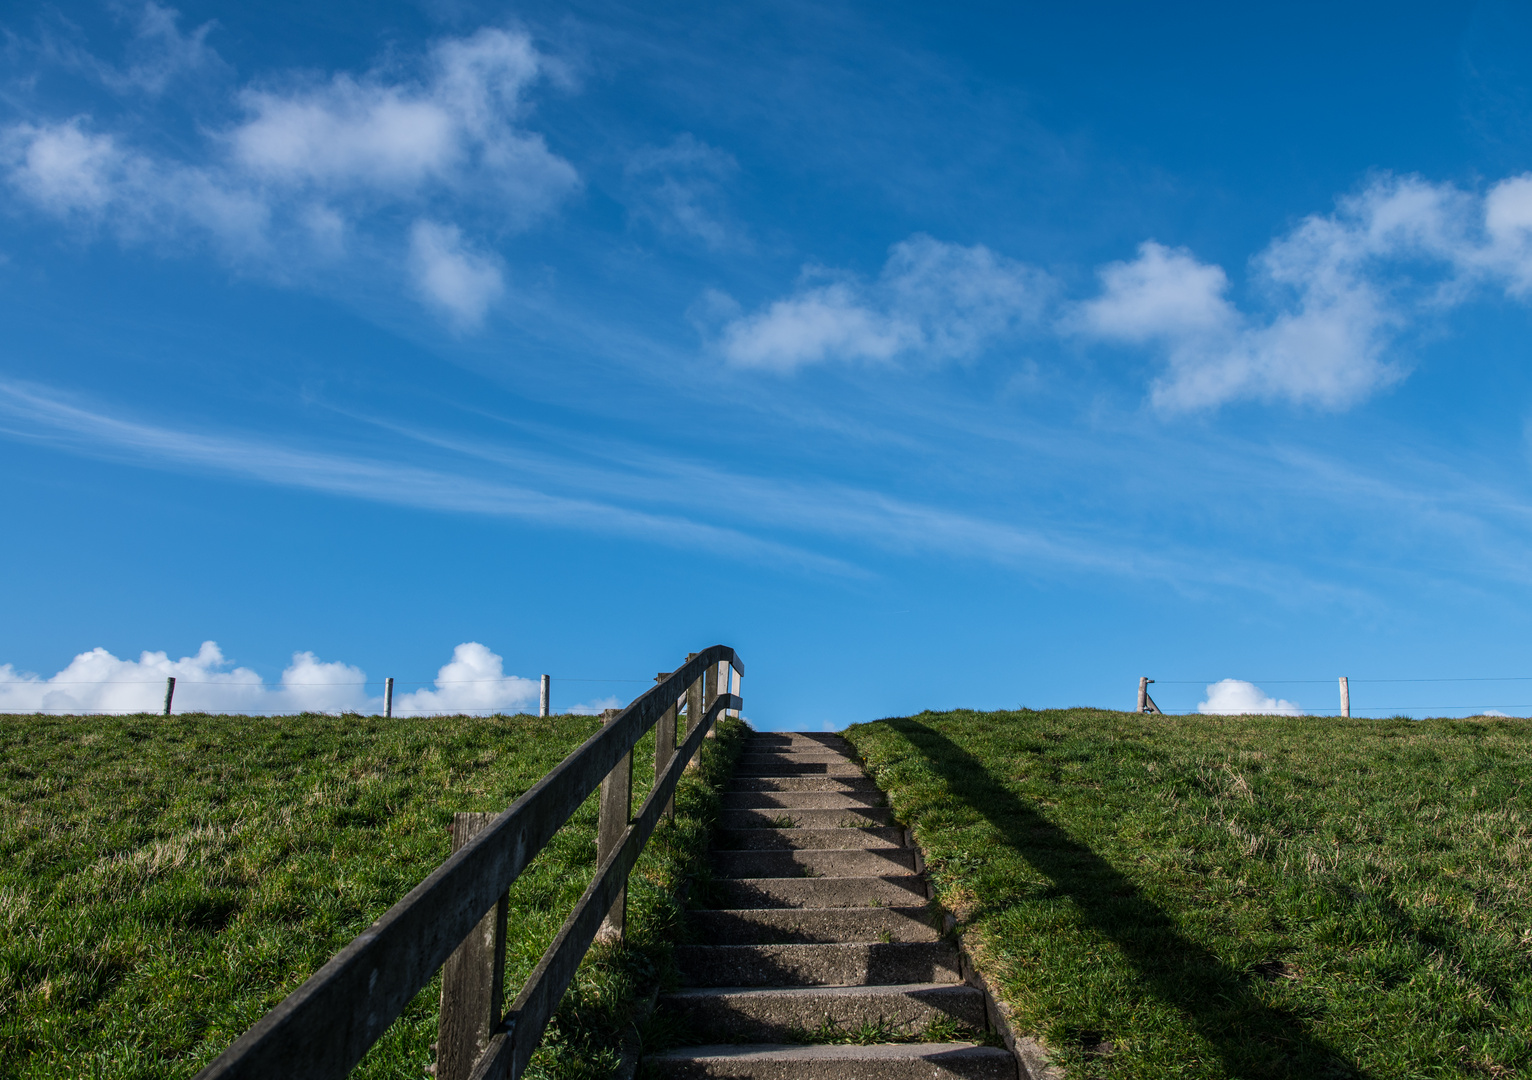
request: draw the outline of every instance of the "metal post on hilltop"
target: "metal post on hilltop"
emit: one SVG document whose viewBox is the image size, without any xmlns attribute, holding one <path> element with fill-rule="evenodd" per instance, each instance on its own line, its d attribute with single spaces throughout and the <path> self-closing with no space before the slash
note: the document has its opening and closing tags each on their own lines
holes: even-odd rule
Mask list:
<svg viewBox="0 0 1532 1080">
<path fill-rule="evenodd" d="M 550 688 L 551 680 L 548 674 L 541 675 L 540 694 L 539 716 L 545 718 L 550 715 Z"/>
<path fill-rule="evenodd" d="M 176 678 L 172 676 L 167 678 L 166 689 L 164 701 L 164 717 L 170 717 L 172 713 L 172 706 L 173 698 L 176 682 Z"/>
<path fill-rule="evenodd" d="M 392 709 L 394 685 L 394 677 L 388 677 L 385 679 L 384 698 L 384 712 L 385 718 L 391 718 L 392 714 Z"/>
</svg>

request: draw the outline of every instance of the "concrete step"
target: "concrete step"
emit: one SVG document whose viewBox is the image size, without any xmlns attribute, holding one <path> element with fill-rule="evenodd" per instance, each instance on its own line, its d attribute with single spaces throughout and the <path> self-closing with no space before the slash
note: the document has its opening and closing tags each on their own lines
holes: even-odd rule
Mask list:
<svg viewBox="0 0 1532 1080">
<path fill-rule="evenodd" d="M 897 942 L 683 945 L 675 950 L 683 985 L 697 987 L 840 986 L 956 983 L 962 980 L 956 947 L 948 941 Z"/>
<path fill-rule="evenodd" d="M 876 784 L 864 774 L 834 776 L 822 775 L 767 777 L 735 777 L 730 780 L 729 793 L 752 791 L 797 791 L 878 792 Z"/>
<path fill-rule="evenodd" d="M 776 808 L 761 810 L 725 810 L 720 813 L 718 826 L 725 829 L 772 828 L 833 828 L 856 827 L 863 824 L 888 826 L 894 824 L 891 809 L 876 807 L 855 807 L 835 810 L 823 809 L 794 809 Z"/>
<path fill-rule="evenodd" d="M 737 767 L 735 774 L 736 779 L 757 777 L 802 776 L 820 775 L 829 776 L 864 776 L 859 766 L 848 761 L 840 762 L 806 762 L 802 763 L 780 762 L 756 764 L 742 763 Z"/>
<path fill-rule="evenodd" d="M 667 1010 L 697 1034 L 737 1041 L 789 1041 L 825 1028 L 850 1029 L 880 1024 L 893 1036 L 917 1036 L 936 1020 L 951 1020 L 977 1031 L 985 1027 L 985 1010 L 982 994 L 977 988 L 961 984 L 916 984 L 897 986 L 839 987 L 751 989 L 713 988 L 682 990 L 662 997 Z"/>
<path fill-rule="evenodd" d="M 671 1080 L 1017 1080 L 1018 1072 L 1014 1057 L 1003 1049 L 963 1042 L 864 1045 L 796 1045 L 760 1044 L 703 1046 L 645 1056 L 645 1061 Z"/>
<path fill-rule="evenodd" d="M 853 848 L 849 849 L 822 849 L 715 851 L 711 856 L 717 876 L 732 878 L 805 878 L 875 876 L 915 872 L 914 851 L 908 848 Z"/>
<path fill-rule="evenodd" d="M 932 923 L 929 909 L 923 906 L 812 909 L 814 908 L 779 908 L 732 910 L 704 910 L 689 912 L 688 921 L 697 941 L 735 944 L 838 943 L 887 941 L 900 942 L 937 941 L 941 935 Z"/>
<path fill-rule="evenodd" d="M 762 809 L 776 807 L 838 809 L 860 806 L 880 806 L 885 803 L 881 793 L 869 791 L 848 792 L 780 791 L 760 792 L 726 792 L 722 794 L 722 805 L 724 809 Z"/>
<path fill-rule="evenodd" d="M 715 848 L 719 850 L 774 850 L 879 848 L 904 847 L 905 831 L 899 826 L 874 826 L 858 828 L 774 828 L 721 829 L 714 833 Z"/>
<path fill-rule="evenodd" d="M 772 908 L 809 908 L 896 907 L 919 905 L 928 899 L 923 877 L 911 874 L 876 877 L 763 878 L 715 880 L 707 885 L 707 898 L 715 909 Z"/>
<path fill-rule="evenodd" d="M 794 733 L 779 732 L 775 733 L 756 733 L 748 738 L 745 745 L 798 745 L 815 744 L 840 749 L 849 749 L 850 743 L 844 736 L 834 733 Z"/>
<path fill-rule="evenodd" d="M 841 753 L 821 751 L 811 752 L 751 752 L 747 750 L 740 755 L 736 767 L 748 767 L 769 764 L 847 763 L 853 763 L 855 759 L 850 755 Z"/>
</svg>

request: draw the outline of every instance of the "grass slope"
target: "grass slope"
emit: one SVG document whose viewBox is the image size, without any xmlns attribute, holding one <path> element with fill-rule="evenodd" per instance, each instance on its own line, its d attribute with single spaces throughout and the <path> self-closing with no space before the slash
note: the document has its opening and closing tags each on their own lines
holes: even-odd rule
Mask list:
<svg viewBox="0 0 1532 1080">
<path fill-rule="evenodd" d="M 1078 709 L 1050 711 L 929 713 L 853 726 L 846 732 L 926 851 L 940 901 L 966 925 L 966 939 L 1024 1030 L 1043 1036 L 1072 1077 L 1507 1077 L 1532 1075 L 1532 728 L 1527 721 L 1154 716 Z"/>
<path fill-rule="evenodd" d="M 447 827 L 455 811 L 503 809 L 598 728 L 590 717 L 382 719 L 378 717 L 185 715 L 172 718 L 11 716 L 0 725 L 0 1076 L 188 1077 L 425 876 L 451 851 Z M 678 791 L 676 824 L 658 829 L 631 881 L 628 948 L 593 950 L 545 1037 L 533 1071 L 571 1080 L 607 1075 L 615 1064 L 636 997 L 666 977 L 681 884 L 703 856 L 717 807 L 716 788 L 732 768 L 742 725 L 727 721 Z M 593 796 L 512 887 L 507 987 L 519 988 L 594 873 L 596 802 Z M 356 1071 L 359 1077 L 421 1077 L 431 1058 L 440 988 L 435 982 L 418 996 Z M 635 757 L 635 808 L 652 782 L 652 734 Z"/>
</svg>

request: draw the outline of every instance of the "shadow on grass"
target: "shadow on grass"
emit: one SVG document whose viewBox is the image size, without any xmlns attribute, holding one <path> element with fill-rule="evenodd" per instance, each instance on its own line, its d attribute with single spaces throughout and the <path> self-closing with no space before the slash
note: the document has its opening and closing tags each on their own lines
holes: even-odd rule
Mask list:
<svg viewBox="0 0 1532 1080">
<path fill-rule="evenodd" d="M 1118 946 L 1149 992 L 1184 1015 L 1222 1058 L 1228 1075 L 1238 1077 L 1368 1077 L 1363 1071 L 1313 1035 L 1300 1015 L 1266 1004 L 1255 989 L 1259 974 L 1242 974 L 1177 930 L 1173 920 L 1105 859 L 1046 818 L 1037 809 L 991 775 L 981 762 L 943 735 L 913 719 L 889 719 L 881 722 L 904 735 L 943 779 L 950 793 L 988 821 L 1008 845 L 1052 883 L 1054 893 L 1068 898 L 1093 928 Z"/>
</svg>

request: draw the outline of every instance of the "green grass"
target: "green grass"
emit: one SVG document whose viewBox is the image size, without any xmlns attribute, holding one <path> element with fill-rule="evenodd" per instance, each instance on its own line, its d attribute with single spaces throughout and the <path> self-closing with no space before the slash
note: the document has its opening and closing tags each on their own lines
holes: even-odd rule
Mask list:
<svg viewBox="0 0 1532 1080">
<path fill-rule="evenodd" d="M 457 717 L 403 720 L 356 716 L 253 717 L 186 715 L 170 718 L 5 716 L 0 724 L 0 1074 L 7 1077 L 184 1077 L 192 1074 L 434 868 L 450 851 L 449 824 L 455 811 L 504 809 L 600 725 L 593 717 Z M 632 1006 L 656 985 L 674 979 L 670 948 L 680 914 L 682 884 L 702 861 L 718 802 L 716 791 L 737 756 L 741 725 L 727 720 L 678 790 L 676 823 L 658 829 L 630 882 L 628 945 L 592 950 L 554 1020 L 533 1065 L 538 1075 L 582 1080 L 609 1074 L 632 1031 Z M 592 797 L 512 887 L 507 986 L 513 996 L 594 873 L 596 801 Z M 357 1076 L 421 1078 L 431 1059 L 440 989 L 433 981 L 358 1067 Z M 652 781 L 652 734 L 640 745 L 635 770 L 635 808 Z"/>
<path fill-rule="evenodd" d="M 1077 710 L 931 713 L 852 726 L 847 734 L 927 853 L 939 900 L 957 916 L 976 959 L 1013 1011 L 1018 1030 L 1042 1037 L 1071 1077 L 1532 1077 L 1532 724 L 1526 721 L 1157 716 Z"/>
</svg>

